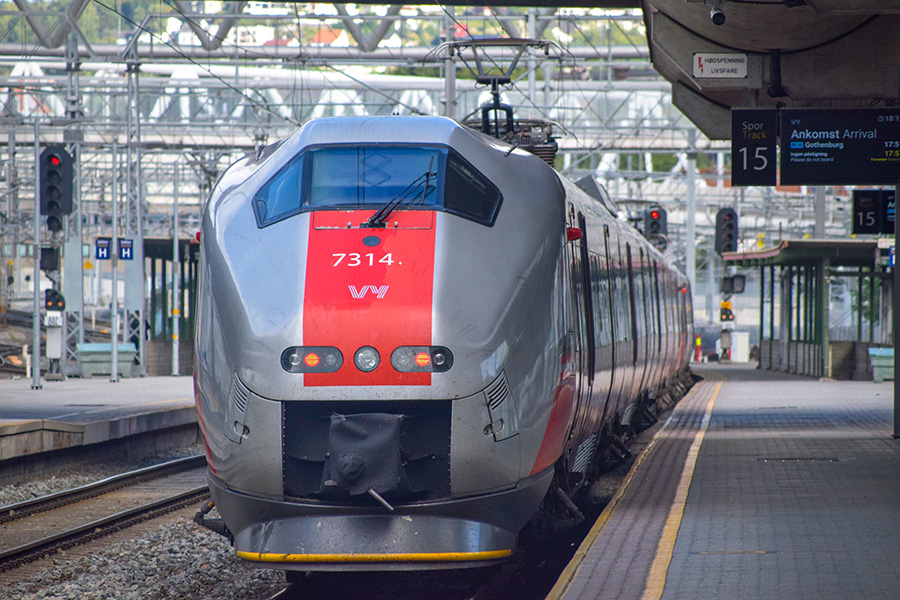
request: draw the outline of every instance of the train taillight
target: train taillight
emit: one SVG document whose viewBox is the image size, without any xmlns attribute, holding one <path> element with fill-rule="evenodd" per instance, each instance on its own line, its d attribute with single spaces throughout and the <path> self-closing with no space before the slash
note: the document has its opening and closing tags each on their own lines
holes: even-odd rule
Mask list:
<svg viewBox="0 0 900 600">
<path fill-rule="evenodd" d="M 444 346 L 403 346 L 398 348 L 391 354 L 391 364 L 399 372 L 443 372 L 449 370 L 453 363 L 452 353 Z"/>
<path fill-rule="evenodd" d="M 337 348 L 317 346 L 315 347 L 289 347 L 282 353 L 281 364 L 284 370 L 291 373 L 327 373 L 336 371 L 343 365 L 343 356 Z"/>
</svg>

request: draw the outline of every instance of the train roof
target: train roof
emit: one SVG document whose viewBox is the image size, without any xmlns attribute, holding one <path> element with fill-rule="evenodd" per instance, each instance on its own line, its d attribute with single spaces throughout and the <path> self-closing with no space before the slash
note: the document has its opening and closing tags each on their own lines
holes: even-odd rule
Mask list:
<svg viewBox="0 0 900 600">
<path fill-rule="evenodd" d="M 296 134 L 296 144 L 303 146 L 319 144 L 364 143 L 422 143 L 451 145 L 451 137 L 462 130 L 471 131 L 452 119 L 439 116 L 357 116 L 355 117 L 336 117 L 315 119 L 305 123 Z"/>
</svg>

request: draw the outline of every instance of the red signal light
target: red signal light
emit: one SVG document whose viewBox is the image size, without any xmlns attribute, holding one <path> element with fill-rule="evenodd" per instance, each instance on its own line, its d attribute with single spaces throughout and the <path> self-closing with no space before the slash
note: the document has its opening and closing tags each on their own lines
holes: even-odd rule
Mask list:
<svg viewBox="0 0 900 600">
<path fill-rule="evenodd" d="M 660 214 L 659 211 L 655 210 L 651 211 L 650 215 L 652 219 L 658 219 Z"/>
<path fill-rule="evenodd" d="M 49 162 L 51 166 L 59 166 L 61 163 L 61 159 L 56 155 L 51 155 L 49 158 Z"/>
</svg>

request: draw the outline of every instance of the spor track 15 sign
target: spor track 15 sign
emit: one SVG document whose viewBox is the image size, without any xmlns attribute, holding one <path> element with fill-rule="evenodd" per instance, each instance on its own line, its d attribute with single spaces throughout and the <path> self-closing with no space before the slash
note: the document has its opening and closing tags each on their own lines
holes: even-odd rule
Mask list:
<svg viewBox="0 0 900 600">
<path fill-rule="evenodd" d="M 776 156 L 777 144 L 777 114 L 775 110 L 756 110 L 734 109 L 732 113 L 732 173 L 731 177 L 733 186 L 776 186 L 777 168 Z"/>
</svg>

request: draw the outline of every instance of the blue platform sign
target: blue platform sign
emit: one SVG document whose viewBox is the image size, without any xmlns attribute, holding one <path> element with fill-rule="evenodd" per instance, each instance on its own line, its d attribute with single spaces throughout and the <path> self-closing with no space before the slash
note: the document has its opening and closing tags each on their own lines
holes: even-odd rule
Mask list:
<svg viewBox="0 0 900 600">
<path fill-rule="evenodd" d="M 111 238 L 96 238 L 95 243 L 95 256 L 97 260 L 110 260 L 111 258 L 110 254 Z"/>
<path fill-rule="evenodd" d="M 118 239 L 118 256 L 120 260 L 133 260 L 134 256 L 133 251 L 133 240 L 129 239 Z"/>
</svg>

